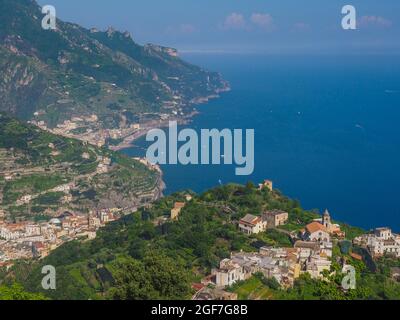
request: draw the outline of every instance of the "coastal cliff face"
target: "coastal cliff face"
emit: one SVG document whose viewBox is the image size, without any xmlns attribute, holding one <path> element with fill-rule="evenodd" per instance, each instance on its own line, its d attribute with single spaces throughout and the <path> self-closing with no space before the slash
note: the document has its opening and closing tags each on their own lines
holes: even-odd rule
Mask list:
<svg viewBox="0 0 400 320">
<path fill-rule="evenodd" d="M 131 124 L 147 120 L 142 115 L 178 114 L 190 107 L 193 101 L 215 94 L 230 87 L 218 73 L 209 72 L 180 59 L 177 50 L 151 44 L 143 46 L 136 43 L 128 32 L 123 33 L 110 28 L 104 32 L 94 29 L 88 30 L 78 25 L 57 20 L 57 30 L 43 30 L 41 26 L 43 15 L 40 8 L 34 0 L 0 0 L 0 71 L 2 75 L 0 82 L 0 110 L 5 111 L 25 120 L 31 120 L 45 128 L 54 128 L 59 124 L 77 117 L 84 119 L 96 117 L 96 121 L 86 121 L 86 127 L 79 123 L 83 133 L 89 130 L 129 128 Z"/>
</svg>

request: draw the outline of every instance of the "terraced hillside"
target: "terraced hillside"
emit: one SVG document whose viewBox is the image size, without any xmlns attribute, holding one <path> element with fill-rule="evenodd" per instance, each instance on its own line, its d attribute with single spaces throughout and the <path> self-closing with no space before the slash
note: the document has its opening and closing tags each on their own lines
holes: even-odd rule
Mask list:
<svg viewBox="0 0 400 320">
<path fill-rule="evenodd" d="M 0 114 L 0 207 L 5 213 L 8 220 L 17 220 L 32 217 L 43 218 L 43 216 L 51 217 L 64 210 L 71 210 L 84 213 L 91 209 L 125 208 L 129 210 L 160 196 L 162 187 L 161 175 L 157 168 L 151 168 L 142 163 L 106 149 L 101 149 L 84 143 L 80 141 L 57 136 L 44 131 L 34 126 L 25 124 L 4 114 Z"/>
</svg>

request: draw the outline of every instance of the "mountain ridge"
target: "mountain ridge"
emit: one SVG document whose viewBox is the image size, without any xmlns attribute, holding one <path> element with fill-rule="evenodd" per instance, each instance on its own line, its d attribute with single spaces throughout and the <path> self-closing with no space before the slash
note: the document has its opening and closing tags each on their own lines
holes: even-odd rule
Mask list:
<svg viewBox="0 0 400 320">
<path fill-rule="evenodd" d="M 76 24 L 57 19 L 57 31 L 43 30 L 41 26 L 42 15 L 38 4 L 32 0 L 0 0 L 0 18 L 3 22 L 0 28 L 0 72 L 5 76 L 0 81 L 0 110 L 5 111 L 25 120 L 33 120 L 51 129 L 73 117 L 97 115 L 98 119 L 96 126 L 90 129 L 114 129 L 123 128 L 135 123 L 146 121 L 149 113 L 158 121 L 160 113 L 171 116 L 192 112 L 194 102 L 205 97 L 213 96 L 229 88 L 229 84 L 223 80 L 220 74 L 203 70 L 180 59 L 175 49 L 149 44 L 142 46 L 136 43 L 128 32 L 123 33 L 110 28 L 104 32 L 94 29 L 86 29 Z"/>
</svg>

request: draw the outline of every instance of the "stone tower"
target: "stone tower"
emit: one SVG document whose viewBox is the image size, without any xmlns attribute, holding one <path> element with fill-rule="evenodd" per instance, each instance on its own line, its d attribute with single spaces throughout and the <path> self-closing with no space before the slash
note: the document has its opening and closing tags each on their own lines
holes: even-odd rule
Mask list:
<svg viewBox="0 0 400 320">
<path fill-rule="evenodd" d="M 322 217 L 322 224 L 327 228 L 329 228 L 331 225 L 331 219 L 330 214 L 328 210 L 325 210 L 325 211 Z"/>
</svg>

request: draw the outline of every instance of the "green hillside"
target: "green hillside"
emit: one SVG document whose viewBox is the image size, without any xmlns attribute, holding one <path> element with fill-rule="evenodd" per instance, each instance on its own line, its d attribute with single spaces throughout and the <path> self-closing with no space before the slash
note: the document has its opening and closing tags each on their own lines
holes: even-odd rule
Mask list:
<svg viewBox="0 0 400 320">
<path fill-rule="evenodd" d="M 106 226 L 93 241 L 83 243 L 73 242 L 64 245 L 42 261 L 30 263 L 20 262 L 2 277 L 6 283 L 17 281 L 24 284 L 26 289 L 33 292 L 40 292 L 41 266 L 50 264 L 57 268 L 57 291 L 42 292 L 52 299 L 189 299 L 193 293 L 190 283 L 197 282 L 217 266 L 221 259 L 229 257 L 231 251 L 256 251 L 261 246 L 270 245 L 280 247 L 291 246 L 290 239 L 284 230 L 298 230 L 317 216 L 314 212 L 303 211 L 297 202 L 286 198 L 278 192 L 260 191 L 250 184 L 248 186 L 230 185 L 211 190 L 201 195 L 196 195 L 183 210 L 178 221 L 166 223 L 160 226 L 154 223 L 158 216 L 168 215 L 175 201 L 185 201 L 184 193 L 164 198 L 149 208 Z M 286 290 L 276 287 L 276 283 L 255 277 L 228 290 L 237 291 L 241 300 L 257 296 L 264 299 L 355 299 L 386 299 L 399 297 L 400 285 L 389 278 L 388 267 L 399 263 L 394 261 L 378 261 L 378 270 L 372 273 L 363 262 L 352 260 L 347 254 L 342 254 L 336 244 L 334 250 L 334 262 L 332 266 L 337 272 L 336 277 L 329 282 L 311 279 L 304 276 L 297 281 L 293 289 Z M 289 212 L 289 225 L 280 230 L 270 230 L 265 233 L 248 237 L 238 231 L 235 222 L 247 213 L 259 214 L 263 209 L 281 209 Z M 357 290 L 347 293 L 342 291 L 338 283 L 340 276 L 338 260 L 345 257 L 349 259 L 348 263 L 353 264 L 360 273 Z M 341 224 L 353 236 L 363 232 L 361 229 Z"/>
<path fill-rule="evenodd" d="M 137 161 L 105 149 L 100 149 L 76 140 L 57 136 L 41 130 L 34 126 L 25 124 L 4 114 L 0 114 L 0 208 L 4 210 L 9 221 L 37 218 L 51 217 L 61 210 L 71 210 L 84 213 L 96 208 L 132 207 L 151 200 L 157 198 L 160 192 L 160 175 L 157 171 L 151 170 Z M 17 202 L 23 197 L 31 194 L 32 198 L 26 203 Z M 70 185 L 69 190 L 63 190 L 60 186 Z"/>
</svg>

